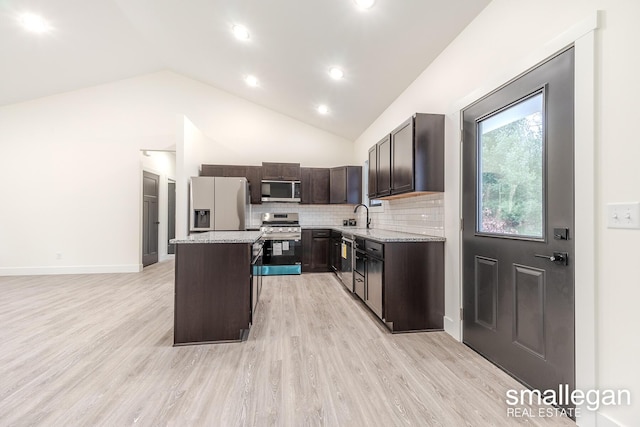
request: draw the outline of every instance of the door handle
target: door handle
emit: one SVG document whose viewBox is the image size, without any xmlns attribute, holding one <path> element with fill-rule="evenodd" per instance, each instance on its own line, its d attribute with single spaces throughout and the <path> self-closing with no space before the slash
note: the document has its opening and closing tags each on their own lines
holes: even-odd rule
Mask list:
<svg viewBox="0 0 640 427">
<path fill-rule="evenodd" d="M 535 257 L 547 259 L 557 264 L 568 265 L 568 253 L 566 252 L 554 252 L 552 256 L 535 254 Z"/>
</svg>

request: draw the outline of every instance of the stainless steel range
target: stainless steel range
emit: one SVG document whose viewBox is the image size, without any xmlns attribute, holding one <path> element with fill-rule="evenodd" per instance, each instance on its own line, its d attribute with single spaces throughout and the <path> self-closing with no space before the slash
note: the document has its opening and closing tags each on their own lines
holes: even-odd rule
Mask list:
<svg viewBox="0 0 640 427">
<path fill-rule="evenodd" d="M 264 250 L 262 272 L 263 275 L 274 275 L 301 274 L 302 251 L 301 238 L 301 228 L 299 222 L 299 217 L 297 213 L 264 213 L 262 216 L 262 225 L 260 230 L 264 233 L 262 238 L 264 241 Z"/>
</svg>

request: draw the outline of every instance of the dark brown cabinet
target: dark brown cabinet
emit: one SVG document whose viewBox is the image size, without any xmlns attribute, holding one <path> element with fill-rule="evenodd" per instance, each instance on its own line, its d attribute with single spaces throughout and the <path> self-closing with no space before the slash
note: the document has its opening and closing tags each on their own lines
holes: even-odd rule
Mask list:
<svg viewBox="0 0 640 427">
<path fill-rule="evenodd" d="M 262 162 L 262 177 L 266 180 L 301 180 L 301 168 L 299 163 L 278 163 Z"/>
<path fill-rule="evenodd" d="M 377 156 L 377 168 L 369 173 L 376 174 L 376 198 L 399 196 L 414 193 L 444 192 L 444 116 L 439 114 L 427 114 L 417 113 L 392 131 L 390 135 L 376 144 Z"/>
<path fill-rule="evenodd" d="M 368 154 L 368 166 L 369 170 L 368 175 L 368 181 L 367 179 L 368 187 L 367 194 L 369 198 L 375 198 L 377 194 L 377 168 L 378 170 L 377 161 L 377 145 L 374 145 L 369 149 Z"/>
<path fill-rule="evenodd" d="M 443 330 L 444 302 L 444 242 L 389 242 L 383 243 L 367 239 L 356 237 L 355 245 L 356 249 L 355 254 L 356 259 L 354 277 L 355 293 L 385 324 L 393 332 L 403 332 L 425 330 Z"/>
<path fill-rule="evenodd" d="M 330 250 L 331 230 L 327 229 L 302 229 L 302 272 L 326 272 L 330 271 Z"/>
<path fill-rule="evenodd" d="M 301 168 L 301 204 L 329 204 L 330 200 L 330 170 L 327 168 Z"/>
<path fill-rule="evenodd" d="M 413 191 L 414 187 L 414 157 L 413 146 L 414 142 L 413 133 L 413 117 L 391 132 L 391 193 L 396 194 Z"/>
<path fill-rule="evenodd" d="M 245 337 L 250 327 L 251 317 L 251 244 L 245 243 L 213 244 L 196 243 L 194 244 L 176 244 L 175 273 L 174 322 L 174 345 L 223 341 L 239 341 Z"/>
<path fill-rule="evenodd" d="M 390 135 L 388 135 L 376 144 L 377 160 L 376 165 L 378 169 L 374 172 L 376 176 L 376 197 L 381 197 L 391 195 L 391 142 Z"/>
<path fill-rule="evenodd" d="M 226 165 L 218 165 L 202 164 L 201 167 L 200 176 L 208 176 L 221 177 L 228 176 L 224 174 Z"/>
<path fill-rule="evenodd" d="M 251 204 L 261 204 L 262 191 L 261 187 L 262 175 L 262 170 L 261 166 L 246 166 L 246 176 L 248 180 L 250 187 L 250 198 Z"/>
<path fill-rule="evenodd" d="M 330 204 L 357 204 L 362 202 L 362 168 L 359 166 L 345 166 L 330 169 Z"/>
<path fill-rule="evenodd" d="M 443 330 L 444 302 L 444 242 L 394 242 L 384 244 L 383 294 L 384 318 L 386 325 L 394 332 L 425 330 Z"/>
<path fill-rule="evenodd" d="M 261 192 L 262 168 L 258 166 L 226 165 L 218 165 L 202 164 L 200 175 L 205 176 L 232 177 L 246 177 L 250 187 L 250 204 L 261 204 Z"/>
</svg>

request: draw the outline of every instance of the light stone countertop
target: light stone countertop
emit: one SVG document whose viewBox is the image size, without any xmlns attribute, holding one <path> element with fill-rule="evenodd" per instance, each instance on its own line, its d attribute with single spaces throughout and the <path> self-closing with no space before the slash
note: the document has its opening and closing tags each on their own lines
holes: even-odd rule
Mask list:
<svg viewBox="0 0 640 427">
<path fill-rule="evenodd" d="M 444 237 L 422 234 L 411 233 L 371 228 L 370 230 L 363 227 L 334 226 L 328 225 L 323 226 L 319 225 L 315 225 L 307 226 L 303 225 L 301 229 L 329 229 L 338 231 L 344 234 L 348 234 L 354 236 L 377 241 L 382 243 L 387 242 L 443 242 L 447 240 Z"/>
<path fill-rule="evenodd" d="M 253 243 L 259 239 L 262 235 L 262 232 L 258 231 L 208 231 L 210 232 L 205 232 L 193 234 L 183 239 L 171 239 L 169 243 L 176 244 L 207 243 L 215 244 L 216 243 Z"/>
<path fill-rule="evenodd" d="M 319 225 L 315 226 L 302 226 L 303 229 L 330 229 L 354 236 L 381 242 L 443 242 L 447 240 L 443 237 L 379 229 L 368 229 L 360 227 L 346 227 L 342 226 Z M 179 244 L 202 243 L 254 243 L 262 236 L 262 232 L 258 231 L 211 231 L 191 235 L 184 239 L 172 239 L 169 243 Z"/>
</svg>

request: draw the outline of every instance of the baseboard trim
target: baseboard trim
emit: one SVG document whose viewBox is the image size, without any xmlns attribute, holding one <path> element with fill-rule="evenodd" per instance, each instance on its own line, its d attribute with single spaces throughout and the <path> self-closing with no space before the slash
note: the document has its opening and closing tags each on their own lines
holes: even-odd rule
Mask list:
<svg viewBox="0 0 640 427">
<path fill-rule="evenodd" d="M 445 332 L 446 332 L 454 338 L 459 341 L 461 341 L 461 336 L 459 336 L 459 332 L 460 328 L 456 326 L 455 322 L 451 317 L 445 316 L 444 317 L 444 328 Z"/>
<path fill-rule="evenodd" d="M 0 276 L 14 276 L 37 275 L 50 275 L 73 274 L 92 274 L 115 273 L 133 273 L 142 271 L 142 264 L 124 264 L 122 265 L 97 265 L 75 266 L 54 266 L 32 267 L 0 267 Z"/>
</svg>

